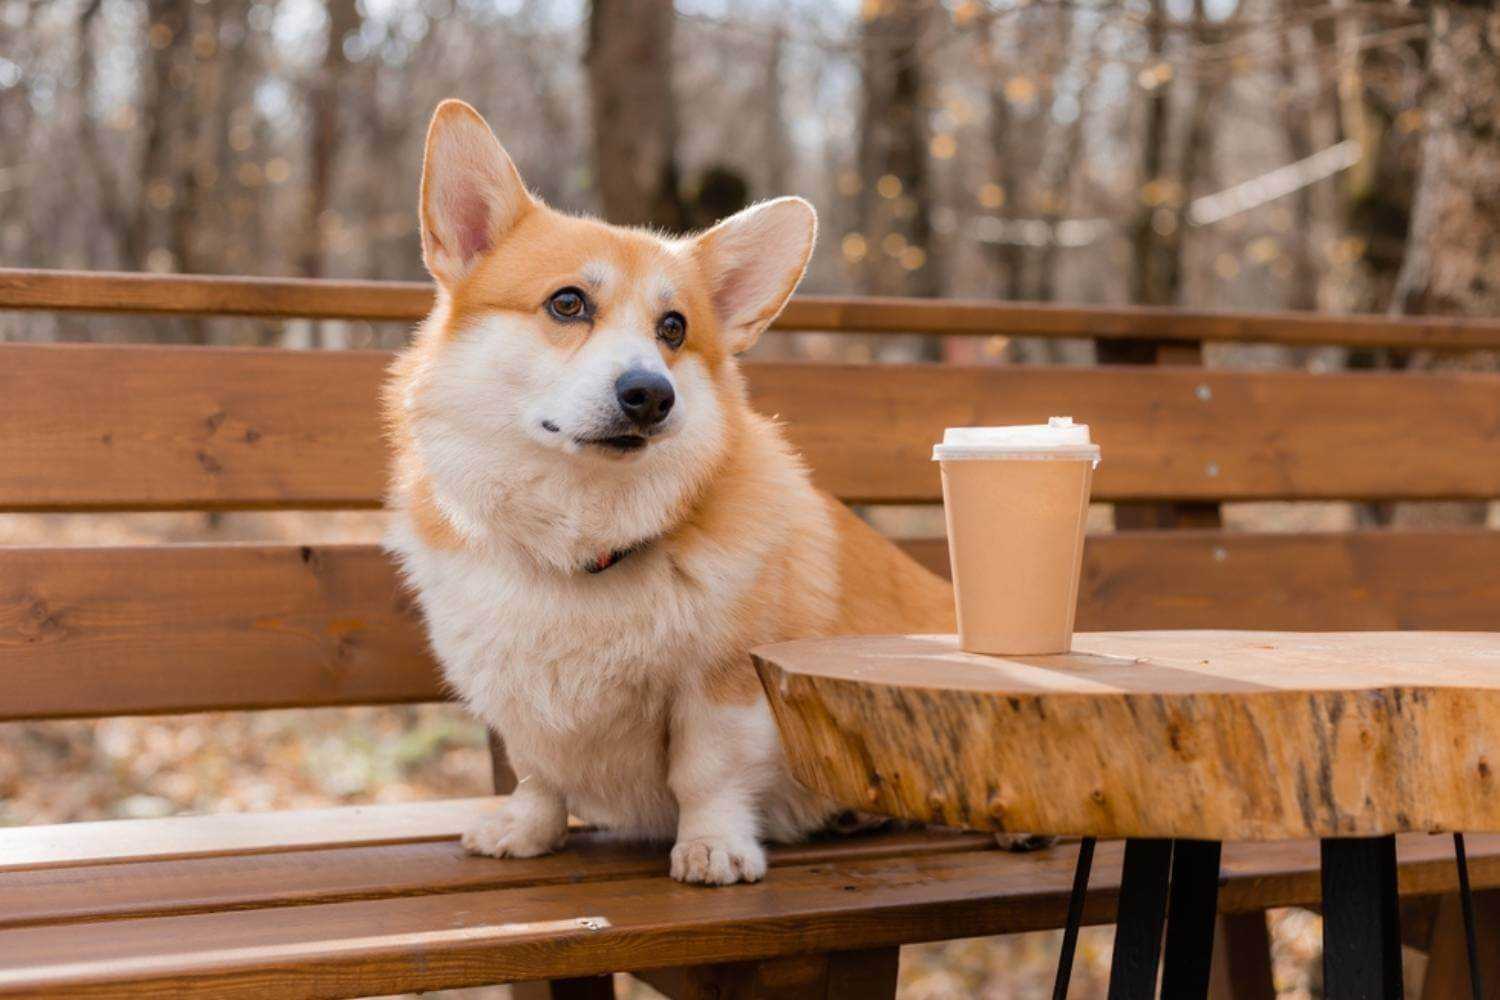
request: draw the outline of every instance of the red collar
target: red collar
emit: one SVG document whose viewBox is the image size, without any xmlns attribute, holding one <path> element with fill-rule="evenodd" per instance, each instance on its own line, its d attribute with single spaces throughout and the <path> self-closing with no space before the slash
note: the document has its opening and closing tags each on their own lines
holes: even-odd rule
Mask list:
<svg viewBox="0 0 1500 1000">
<path fill-rule="evenodd" d="M 646 543 L 640 543 L 626 548 L 600 553 L 594 560 L 583 567 L 588 574 L 598 574 L 610 568 L 641 548 Z"/>
</svg>

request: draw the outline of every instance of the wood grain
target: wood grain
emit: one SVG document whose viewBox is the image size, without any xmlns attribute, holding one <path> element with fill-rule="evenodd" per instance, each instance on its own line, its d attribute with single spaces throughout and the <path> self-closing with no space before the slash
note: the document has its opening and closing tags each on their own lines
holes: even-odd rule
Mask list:
<svg viewBox="0 0 1500 1000">
<path fill-rule="evenodd" d="M 0 268 L 0 309 L 132 313 L 416 321 L 433 307 L 433 286 L 422 282 L 327 280 L 199 275 L 164 275 L 128 272 L 90 272 Z"/>
<path fill-rule="evenodd" d="M 71 922 L 311 904 L 666 875 L 667 845 L 637 845 L 594 832 L 574 831 L 565 850 L 541 858 L 496 860 L 467 854 L 457 841 L 463 822 L 423 828 L 419 819 L 400 815 L 407 806 L 380 807 L 392 820 L 384 838 L 362 843 L 346 836 L 346 844 L 315 843 L 325 824 L 292 812 L 261 816 L 266 825 L 280 824 L 283 840 L 265 844 L 259 853 L 231 853 L 231 839 L 207 821 L 194 831 L 187 819 L 184 841 L 201 850 L 172 860 L 135 860 L 6 871 L 0 877 L 0 928 Z M 983 834 L 914 830 L 770 847 L 772 871 L 788 865 L 829 863 L 992 849 L 993 839 Z M 496 806 L 493 801 L 467 800 L 452 812 L 466 820 Z M 352 823 L 368 827 L 366 818 L 353 815 Z M 144 834 L 131 832 L 127 839 L 139 843 Z M 54 827 L 56 837 L 66 837 L 66 828 Z M 441 836 L 418 837 L 440 829 Z"/>
<path fill-rule="evenodd" d="M 1500 831 L 1500 789 L 1493 777 L 1491 732 L 1500 710 L 1500 636 L 1480 633 L 1131 632 L 1079 634 L 1071 654 L 1049 657 L 996 657 L 960 653 L 952 637 L 875 637 L 809 640 L 759 648 L 753 654 L 798 778 L 848 807 L 970 828 L 1096 836 L 1230 840 L 1365 836 L 1421 830 Z"/>
<path fill-rule="evenodd" d="M 363 545 L 238 545 L 0 549 L 0 720 L 211 710 L 445 700 L 447 696 L 418 620 L 383 552 Z M 1080 628 L 1435 628 L 1500 629 L 1500 532 L 1458 531 L 1280 535 L 1195 532 L 1131 533 L 1091 537 L 1086 547 L 1079 616 Z M 921 560 L 946 573 L 946 550 L 939 540 L 902 543 Z"/>
<path fill-rule="evenodd" d="M 395 804 L 344 806 L 319 809 L 105 821 L 0 828 L 0 891 L 13 883 L 5 881 L 20 872 L 59 868 L 72 869 L 233 856 L 242 857 L 282 851 L 300 852 L 345 847 L 455 840 L 470 821 L 495 805 L 492 796 Z M 107 878 L 107 874 L 93 873 L 89 877 Z"/>
<path fill-rule="evenodd" d="M 378 506 L 384 483 L 385 455 L 376 394 L 390 355 L 359 351 L 306 353 L 253 349 L 0 344 L 0 453 L 6 456 L 5 475 L 0 482 L 0 510 L 275 508 L 350 508 Z"/>
<path fill-rule="evenodd" d="M 1254 533 L 1207 530 L 1131 531 L 1088 537 L 1079 594 L 1078 627 L 1082 630 L 1208 628 L 1500 630 L 1500 578 L 1492 569 L 1500 563 L 1500 533 L 1486 530 Z M 902 540 L 902 547 L 932 571 L 949 576 L 948 550 L 944 539 Z"/>
<path fill-rule="evenodd" d="M 1332 498 L 1391 499 L 1487 498 L 1500 495 L 1500 376 L 1485 374 L 1312 374 L 1172 370 L 762 364 L 748 367 L 754 406 L 781 418 L 823 487 L 851 502 L 932 502 L 941 491 L 930 448 L 946 426 L 1034 422 L 1063 410 L 1093 425 L 1105 458 L 1094 483 L 1101 500 Z M 302 352 L 200 348 L 0 344 L 0 451 L 8 460 L 0 488 L 0 510 L 376 507 L 384 490 L 385 460 L 376 396 L 389 356 L 376 352 Z"/>
<path fill-rule="evenodd" d="M 683 886 L 661 877 L 622 877 L 553 884 L 222 912 L 68 923 L 0 930 L 0 995 L 116 997 L 195 995 L 211 997 L 300 997 L 407 991 L 699 963 L 745 962 L 812 952 L 884 947 L 919 941 L 1056 928 L 1064 918 L 1077 848 L 1067 843 L 1032 854 L 977 850 L 780 863 L 764 883 L 716 891 Z M 1319 899 L 1318 844 L 1309 842 L 1226 845 L 1220 910 L 1236 914 L 1276 906 L 1316 904 Z M 1400 838 L 1402 894 L 1452 892 L 1456 881 L 1449 837 L 1412 835 Z M 1120 878 L 1121 844 L 1100 843 L 1084 916 L 1090 925 L 1111 921 Z M 1471 873 L 1478 888 L 1500 885 L 1500 837 L 1480 836 L 1470 842 Z M 189 883 L 163 883 L 164 893 L 181 892 Z M 476 861 L 502 871 L 516 862 Z M 640 853 L 648 861 L 659 857 L 655 849 Z"/>
<path fill-rule="evenodd" d="M 776 323 L 776 329 L 825 332 L 920 333 L 1181 341 L 1216 341 L 1300 345 L 1329 344 L 1459 350 L 1500 347 L 1500 324 L 1492 320 L 1437 317 L 1346 316 L 1295 312 L 1231 312 L 1188 310 L 1172 307 L 1086 306 L 982 300 L 801 296 L 794 299 Z M 326 318 L 411 322 L 422 318 L 432 305 L 432 286 L 423 283 L 0 269 L 0 309 Z"/>
<path fill-rule="evenodd" d="M 385 555 L 373 546 L 188 545 L 120 548 L 20 548 L 0 550 L 0 690 L 0 718 L 39 718 L 244 708 L 347 705 L 445 700 L 447 696 L 426 646 L 420 624 Z"/>
<path fill-rule="evenodd" d="M 919 502 L 939 499 L 938 476 L 930 461 L 932 444 L 948 426 L 1027 423 L 1057 412 L 1090 424 L 1104 456 L 1093 483 L 1095 500 L 1200 500 L 1479 496 L 1500 494 L 1500 464 L 1493 459 L 1500 442 L 1500 376 L 1331 375 L 1118 368 L 1071 369 L 922 366 L 817 366 L 804 364 L 750 369 L 756 408 L 783 417 L 792 440 L 804 450 L 819 484 L 846 500 Z"/>
<path fill-rule="evenodd" d="M 213 997 L 365 995 L 682 965 L 748 961 L 789 954 L 880 947 L 965 934 L 980 935 L 1057 926 L 1067 898 L 1054 887 L 1071 879 L 1068 850 L 1014 864 L 996 850 L 783 867 L 763 883 L 716 892 L 655 877 L 215 913 L 0 930 L 0 995 L 168 996 L 187 991 Z M 1093 923 L 1109 918 L 1108 862 L 1101 863 L 1086 916 Z"/>
</svg>

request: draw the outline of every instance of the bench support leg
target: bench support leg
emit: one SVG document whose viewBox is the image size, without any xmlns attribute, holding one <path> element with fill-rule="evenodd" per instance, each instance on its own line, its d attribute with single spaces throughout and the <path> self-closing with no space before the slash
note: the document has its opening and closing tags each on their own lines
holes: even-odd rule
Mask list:
<svg viewBox="0 0 1500 1000">
<path fill-rule="evenodd" d="M 512 1000 L 614 1000 L 613 975 L 517 983 L 511 985 Z"/>
<path fill-rule="evenodd" d="M 895 997 L 900 949 L 891 947 L 817 955 L 795 956 L 766 960 L 643 972 L 633 974 L 673 1000 L 867 1000 L 891 1000 Z"/>
<path fill-rule="evenodd" d="M 1424 975 L 1422 997 L 1426 1000 L 1445 997 L 1460 998 L 1469 996 L 1472 988 L 1466 951 L 1465 932 L 1461 899 L 1457 893 L 1438 898 L 1428 951 L 1428 961 Z M 1497 1000 L 1500 996 L 1500 890 L 1481 890 L 1473 894 L 1476 941 L 1484 1000 Z"/>
<path fill-rule="evenodd" d="M 1216 925 L 1213 964 L 1209 994 L 1210 1000 L 1275 1000 L 1276 994 L 1272 976 L 1270 935 L 1265 911 L 1221 915 Z"/>
</svg>

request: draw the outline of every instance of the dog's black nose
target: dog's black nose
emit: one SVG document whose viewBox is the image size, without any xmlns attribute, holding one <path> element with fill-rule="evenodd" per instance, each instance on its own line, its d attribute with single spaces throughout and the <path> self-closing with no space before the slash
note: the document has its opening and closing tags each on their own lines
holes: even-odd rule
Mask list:
<svg viewBox="0 0 1500 1000">
<path fill-rule="evenodd" d="M 615 384 L 618 403 L 624 414 L 638 427 L 647 428 L 659 423 L 667 417 L 675 401 L 675 394 L 672 384 L 664 375 L 641 368 L 634 368 L 619 377 Z"/>
</svg>

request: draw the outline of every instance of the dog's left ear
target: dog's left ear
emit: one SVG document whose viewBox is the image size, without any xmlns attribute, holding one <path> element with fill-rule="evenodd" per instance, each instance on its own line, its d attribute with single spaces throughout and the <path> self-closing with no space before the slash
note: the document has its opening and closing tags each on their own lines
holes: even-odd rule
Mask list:
<svg viewBox="0 0 1500 1000">
<path fill-rule="evenodd" d="M 533 203 L 512 161 L 480 114 L 462 100 L 448 99 L 437 107 L 427 133 L 420 196 L 420 212 L 423 255 L 429 270 L 439 283 L 450 288 L 466 276 L 479 256 L 492 249 Z"/>
<path fill-rule="evenodd" d="M 817 216 L 811 205 L 799 197 L 786 197 L 754 205 L 734 215 L 697 237 L 695 251 L 709 280 L 714 305 L 728 350 L 736 354 L 748 349 L 784 307 L 805 272 L 816 238 Z"/>
</svg>

